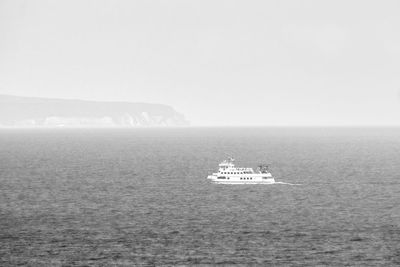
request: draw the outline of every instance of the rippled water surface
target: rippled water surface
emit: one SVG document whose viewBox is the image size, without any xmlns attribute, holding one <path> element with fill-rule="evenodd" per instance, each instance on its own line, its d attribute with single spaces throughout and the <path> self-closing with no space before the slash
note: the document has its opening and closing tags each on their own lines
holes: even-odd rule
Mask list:
<svg viewBox="0 0 400 267">
<path fill-rule="evenodd" d="M 400 129 L 375 129 L 213 128 L 183 129 L 91 130 L 0 130 L 0 266 L 26 265 L 37 266 L 127 265 L 208 265 L 217 264 L 307 266 L 321 265 L 340 266 L 391 266 L 400 264 Z M 205 177 L 227 156 L 235 156 L 237 165 L 254 168 L 258 163 L 268 162 L 277 181 L 302 184 L 298 186 L 281 184 L 269 185 L 212 185 Z"/>
</svg>

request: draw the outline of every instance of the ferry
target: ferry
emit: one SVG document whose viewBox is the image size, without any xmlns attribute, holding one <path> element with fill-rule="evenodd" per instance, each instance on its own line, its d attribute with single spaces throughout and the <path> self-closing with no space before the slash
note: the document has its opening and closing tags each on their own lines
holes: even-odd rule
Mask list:
<svg viewBox="0 0 400 267">
<path fill-rule="evenodd" d="M 209 179 L 213 182 L 219 184 L 271 184 L 275 183 L 275 179 L 269 171 L 267 165 L 259 165 L 257 171 L 255 171 L 251 168 L 241 168 L 235 167 L 233 158 L 229 158 L 228 160 L 225 160 L 219 164 L 218 172 L 208 175 L 207 179 Z"/>
</svg>

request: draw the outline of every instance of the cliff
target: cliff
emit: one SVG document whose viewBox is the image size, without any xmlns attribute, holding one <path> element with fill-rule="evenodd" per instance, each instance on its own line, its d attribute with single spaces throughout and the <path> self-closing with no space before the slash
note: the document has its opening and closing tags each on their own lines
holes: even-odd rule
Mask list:
<svg viewBox="0 0 400 267">
<path fill-rule="evenodd" d="M 100 102 L 77 100 L 54 99 L 0 95 L 0 127 L 147 127 L 170 126 L 184 126 L 188 124 L 183 115 L 175 111 L 172 107 L 161 104 L 135 103 L 125 102 Z"/>
</svg>

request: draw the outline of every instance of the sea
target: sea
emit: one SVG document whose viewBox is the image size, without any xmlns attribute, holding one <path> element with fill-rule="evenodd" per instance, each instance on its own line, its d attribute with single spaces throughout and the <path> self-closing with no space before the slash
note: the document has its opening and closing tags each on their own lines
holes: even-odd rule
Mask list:
<svg viewBox="0 0 400 267">
<path fill-rule="evenodd" d="M 254 127 L 200 128 L 99 129 L 1 129 L 0 134 L 0 266 L 271 266 L 400 266 L 400 128 L 272 128 Z M 212 183 L 205 177 L 217 169 L 219 162 L 233 156 L 237 166 L 254 168 L 261 163 L 266 163 L 278 183 L 270 185 L 221 185 Z"/>
</svg>

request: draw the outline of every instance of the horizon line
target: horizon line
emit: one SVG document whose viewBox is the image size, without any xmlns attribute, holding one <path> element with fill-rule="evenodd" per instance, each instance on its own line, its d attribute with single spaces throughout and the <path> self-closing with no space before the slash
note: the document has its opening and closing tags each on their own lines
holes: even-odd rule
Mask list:
<svg viewBox="0 0 400 267">
<path fill-rule="evenodd" d="M 130 130 L 139 129 L 177 129 L 200 128 L 400 128 L 400 125 L 199 125 L 177 126 L 136 126 L 132 127 L 116 126 L 111 127 L 107 126 L 104 127 L 100 126 L 36 126 L 8 126 L 0 125 L 0 130 L 3 129 L 54 129 L 100 129 L 127 129 L 125 130 L 132 129 Z"/>
</svg>

